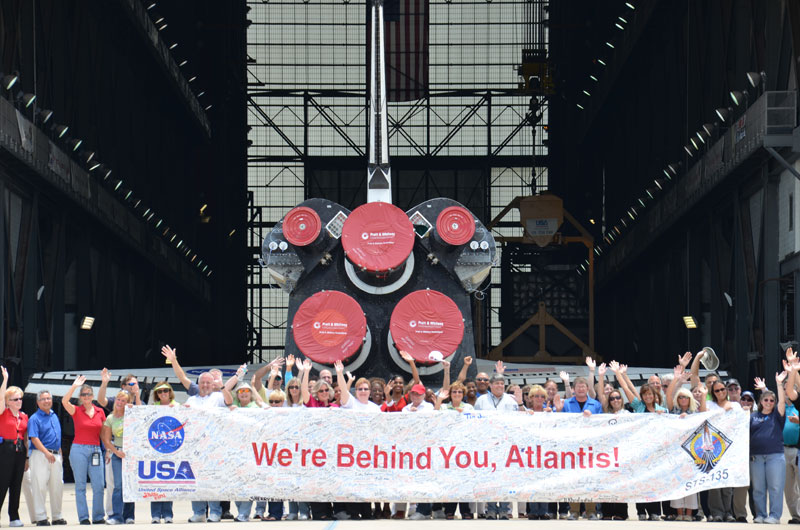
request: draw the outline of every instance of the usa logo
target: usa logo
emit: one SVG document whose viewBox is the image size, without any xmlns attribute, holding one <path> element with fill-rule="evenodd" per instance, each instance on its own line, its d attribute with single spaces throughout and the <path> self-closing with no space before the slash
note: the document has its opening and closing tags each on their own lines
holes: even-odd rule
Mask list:
<svg viewBox="0 0 800 530">
<path fill-rule="evenodd" d="M 182 423 L 174 417 L 164 416 L 155 420 L 150 426 L 148 430 L 148 440 L 152 448 L 163 454 L 167 454 L 175 452 L 183 445 L 185 437 L 185 432 L 184 428 L 186 423 Z"/>
</svg>

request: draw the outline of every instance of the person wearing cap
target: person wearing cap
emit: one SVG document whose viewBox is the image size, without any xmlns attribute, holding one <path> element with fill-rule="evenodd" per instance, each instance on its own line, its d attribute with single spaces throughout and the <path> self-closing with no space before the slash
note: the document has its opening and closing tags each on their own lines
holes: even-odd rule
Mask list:
<svg viewBox="0 0 800 530">
<path fill-rule="evenodd" d="M 434 412 L 434 406 L 425 400 L 426 392 L 426 388 L 422 383 L 417 383 L 413 385 L 408 394 L 409 398 L 409 403 L 401 410 L 404 413 Z M 409 516 L 409 520 L 417 520 L 430 519 L 432 512 L 432 503 L 418 503 L 416 512 Z"/>
<path fill-rule="evenodd" d="M 747 522 L 747 497 L 750 488 L 747 486 L 733 487 L 733 496 L 732 503 L 733 515 L 737 522 Z M 725 383 L 728 394 L 728 398 L 732 402 L 741 404 L 742 391 L 740 383 L 734 378 L 730 378 Z"/>
<path fill-rule="evenodd" d="M 173 407 L 179 405 L 175 398 L 174 389 L 168 381 L 163 381 L 156 384 L 152 391 L 149 404 L 153 406 L 166 406 Z M 174 515 L 172 501 L 153 501 L 151 504 L 151 519 L 153 524 L 159 524 L 163 520 L 164 523 L 172 523 Z"/>
<path fill-rule="evenodd" d="M 29 463 L 31 482 L 32 502 L 35 516 L 31 520 L 40 526 L 46 526 L 48 522 L 45 500 L 49 491 L 52 520 L 52 525 L 66 525 L 62 512 L 63 484 L 63 464 L 61 448 L 62 438 L 62 430 L 57 416 L 52 410 L 52 394 L 47 390 L 40 390 L 37 395 L 37 402 L 38 410 L 30 416 L 28 424 L 28 434 L 30 443 L 29 458 Z"/>
</svg>

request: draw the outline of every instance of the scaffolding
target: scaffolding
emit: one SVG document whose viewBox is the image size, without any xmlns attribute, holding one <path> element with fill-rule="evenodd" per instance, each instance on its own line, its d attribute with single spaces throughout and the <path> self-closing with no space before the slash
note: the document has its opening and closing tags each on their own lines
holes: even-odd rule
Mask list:
<svg viewBox="0 0 800 530">
<path fill-rule="evenodd" d="M 248 271 L 249 354 L 254 362 L 267 361 L 281 354 L 285 339 L 288 296 L 271 283 L 258 262 L 262 238 L 287 211 L 308 197 L 324 197 L 352 208 L 366 201 L 366 150 L 368 129 L 366 20 L 367 12 L 365 1 L 249 1 L 248 53 L 248 217 L 250 261 Z M 429 96 L 416 101 L 389 104 L 389 145 L 391 154 L 395 203 L 404 210 L 430 197 L 447 196 L 466 204 L 485 223 L 494 218 L 514 197 L 548 189 L 547 98 L 553 87 L 547 64 L 548 36 L 548 1 L 513 0 L 473 1 L 429 0 Z M 500 342 L 500 271 L 492 271 L 491 282 L 479 296 L 482 319 L 474 324 L 488 333 L 477 341 L 479 356 Z M 495 230 L 496 235 L 521 236 L 518 219 L 510 218 Z"/>
</svg>

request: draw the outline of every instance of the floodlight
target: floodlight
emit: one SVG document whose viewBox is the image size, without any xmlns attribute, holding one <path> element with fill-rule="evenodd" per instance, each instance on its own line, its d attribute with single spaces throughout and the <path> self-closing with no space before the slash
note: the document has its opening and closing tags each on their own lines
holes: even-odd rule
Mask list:
<svg viewBox="0 0 800 530">
<path fill-rule="evenodd" d="M 68 140 L 67 139 L 67 144 L 73 152 L 78 150 L 82 143 L 82 139 L 72 138 Z"/>
<path fill-rule="evenodd" d="M 33 104 L 36 99 L 36 95 L 35 94 L 19 92 L 17 96 L 18 101 L 22 104 L 25 109 L 29 108 Z"/>
<path fill-rule="evenodd" d="M 5 90 L 9 90 L 16 84 L 19 79 L 19 75 L 15 71 L 15 73 L 4 75 L 2 77 L 2 86 Z"/>
<path fill-rule="evenodd" d="M 743 102 L 746 106 L 749 94 L 748 94 L 747 90 L 739 91 L 736 90 L 728 92 L 731 99 L 736 106 L 740 106 Z"/>
<path fill-rule="evenodd" d="M 766 73 L 762 71 L 763 72 L 748 72 L 746 75 L 748 81 L 753 88 L 756 88 L 764 82 L 766 77 Z"/>
<path fill-rule="evenodd" d="M 69 128 L 69 127 L 65 125 L 55 124 L 53 126 L 53 130 L 56 135 L 57 138 L 61 138 L 68 132 Z"/>
<path fill-rule="evenodd" d="M 43 109 L 38 112 L 38 114 L 41 124 L 44 124 L 48 122 L 51 118 L 53 114 L 53 111 L 48 109 Z"/>
<path fill-rule="evenodd" d="M 715 125 L 711 123 L 707 123 L 702 126 L 702 130 L 710 137 L 712 136 L 715 129 Z"/>
<path fill-rule="evenodd" d="M 683 319 L 686 328 L 689 329 L 695 329 L 697 328 L 697 324 L 695 320 L 692 316 L 684 316 Z"/>
<path fill-rule="evenodd" d="M 90 316 L 84 316 L 81 322 L 80 327 L 82 330 L 91 330 L 95 321 L 95 318 Z"/>
<path fill-rule="evenodd" d="M 731 117 L 732 109 L 729 107 L 725 108 L 716 108 L 715 112 L 721 123 L 726 124 L 728 123 Z"/>
</svg>

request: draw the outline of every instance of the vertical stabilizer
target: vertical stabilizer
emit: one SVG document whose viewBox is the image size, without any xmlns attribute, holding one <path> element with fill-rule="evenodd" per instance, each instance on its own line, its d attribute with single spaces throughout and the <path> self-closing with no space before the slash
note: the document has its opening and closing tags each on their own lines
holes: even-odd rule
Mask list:
<svg viewBox="0 0 800 530">
<path fill-rule="evenodd" d="M 388 148 L 388 121 L 386 87 L 383 0 L 372 0 L 371 15 L 370 58 L 371 65 L 370 96 L 368 182 L 367 202 L 392 202 L 391 179 L 391 173 Z"/>
</svg>

